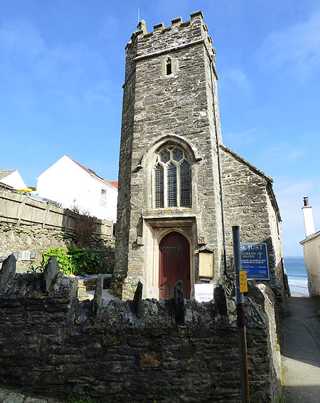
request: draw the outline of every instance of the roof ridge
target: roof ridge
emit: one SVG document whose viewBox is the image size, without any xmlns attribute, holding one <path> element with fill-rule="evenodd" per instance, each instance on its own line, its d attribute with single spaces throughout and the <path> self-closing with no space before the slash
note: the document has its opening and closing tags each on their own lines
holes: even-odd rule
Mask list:
<svg viewBox="0 0 320 403">
<path fill-rule="evenodd" d="M 115 188 L 117 188 L 118 187 L 111 183 L 112 182 L 116 182 L 104 178 L 99 175 L 92 169 L 86 166 L 72 158 L 68 156 L 70 159 L 84 170 L 90 175 L 93 177 L 94 177 L 106 184 L 111 186 Z"/>
<path fill-rule="evenodd" d="M 221 148 L 232 155 L 236 158 L 242 162 L 259 175 L 263 177 L 270 182 L 273 183 L 273 178 L 264 173 L 263 171 L 259 169 L 247 160 L 226 146 L 222 144 L 220 144 L 220 148 Z"/>
</svg>

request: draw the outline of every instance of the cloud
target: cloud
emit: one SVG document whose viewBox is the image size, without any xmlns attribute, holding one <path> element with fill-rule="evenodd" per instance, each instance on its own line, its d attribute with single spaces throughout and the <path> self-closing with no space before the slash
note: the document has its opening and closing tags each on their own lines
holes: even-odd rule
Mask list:
<svg viewBox="0 0 320 403">
<path fill-rule="evenodd" d="M 222 73 L 222 84 L 229 87 L 246 95 L 251 95 L 252 93 L 252 86 L 246 74 L 242 69 L 238 68 L 228 68 L 230 69 L 226 69 L 226 71 Z"/>
<path fill-rule="evenodd" d="M 108 59 L 86 43 L 50 43 L 35 26 L 28 21 L 22 20 L 12 20 L 0 25 L 0 51 L 1 55 L 0 66 L 0 74 L 1 80 L 12 103 L 23 106 L 34 105 L 43 93 L 52 100 L 56 100 L 58 105 L 63 104 L 68 107 L 73 108 L 80 105 L 101 102 L 105 103 L 109 94 L 113 92 L 113 82 L 105 80 L 109 68 Z"/>
<path fill-rule="evenodd" d="M 307 78 L 314 74 L 320 67 L 320 12 L 317 12 L 304 21 L 290 26 L 282 30 L 272 32 L 268 35 L 257 53 L 260 63 L 266 68 L 279 70 L 288 69 L 303 79 Z"/>
<path fill-rule="evenodd" d="M 84 98 L 85 100 L 88 104 L 107 103 L 111 102 L 113 94 L 109 92 L 111 87 L 112 87 L 112 83 L 108 80 L 102 80 L 104 81 L 100 81 L 86 90 L 84 94 Z"/>
<path fill-rule="evenodd" d="M 305 150 L 299 149 L 294 149 L 288 150 L 288 146 L 287 148 L 287 152 L 286 156 L 288 160 L 293 161 L 297 161 L 303 159 L 306 155 L 306 154 Z"/>
<path fill-rule="evenodd" d="M 278 160 L 290 162 L 294 162 L 302 160 L 306 157 L 306 150 L 301 147 L 303 146 L 292 145 L 285 142 L 279 142 L 275 144 L 263 149 L 262 156 L 269 159 L 271 155 L 273 160 Z"/>
<path fill-rule="evenodd" d="M 233 144 L 235 146 L 245 146 L 253 144 L 259 141 L 261 141 L 261 136 L 258 132 L 256 128 L 249 128 L 244 130 L 236 131 L 232 131 L 224 133 L 223 136 L 227 143 Z"/>
<path fill-rule="evenodd" d="M 44 40 L 34 26 L 27 21 L 23 20 L 17 20 L 4 23 L 0 27 L 0 48 L 8 54 L 20 53 L 29 58 L 33 58 L 41 54 L 46 50 L 46 46 Z"/>
</svg>

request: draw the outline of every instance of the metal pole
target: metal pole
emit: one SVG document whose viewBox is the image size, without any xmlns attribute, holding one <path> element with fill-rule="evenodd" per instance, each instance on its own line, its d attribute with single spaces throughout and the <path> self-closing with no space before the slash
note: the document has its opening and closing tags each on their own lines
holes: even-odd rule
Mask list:
<svg viewBox="0 0 320 403">
<path fill-rule="evenodd" d="M 240 353 L 240 379 L 241 399 L 242 403 L 250 403 L 249 388 L 248 371 L 247 352 L 246 329 L 245 321 L 244 302 L 244 297 L 240 290 L 240 226 L 232 226 L 233 240 L 233 249 L 234 261 L 236 280 L 236 294 L 237 316 L 237 324 L 239 329 Z"/>
</svg>

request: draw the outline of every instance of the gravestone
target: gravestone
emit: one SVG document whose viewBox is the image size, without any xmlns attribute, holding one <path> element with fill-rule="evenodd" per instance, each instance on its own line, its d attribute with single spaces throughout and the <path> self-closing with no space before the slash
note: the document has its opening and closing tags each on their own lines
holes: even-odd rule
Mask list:
<svg viewBox="0 0 320 403">
<path fill-rule="evenodd" d="M 10 286 L 15 276 L 16 272 L 16 260 L 15 256 L 12 254 L 6 258 L 2 264 L 2 267 L 0 273 L 0 292 L 6 292 Z"/>
</svg>

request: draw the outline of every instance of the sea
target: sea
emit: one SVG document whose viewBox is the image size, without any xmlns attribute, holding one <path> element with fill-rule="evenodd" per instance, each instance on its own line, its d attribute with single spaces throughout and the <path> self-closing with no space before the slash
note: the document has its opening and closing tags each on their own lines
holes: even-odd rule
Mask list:
<svg viewBox="0 0 320 403">
<path fill-rule="evenodd" d="M 307 272 L 306 268 L 304 264 L 304 257 L 284 257 L 285 268 L 287 273 L 290 290 L 292 296 L 307 297 L 309 296 L 308 287 L 308 283 Z"/>
</svg>

